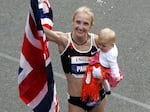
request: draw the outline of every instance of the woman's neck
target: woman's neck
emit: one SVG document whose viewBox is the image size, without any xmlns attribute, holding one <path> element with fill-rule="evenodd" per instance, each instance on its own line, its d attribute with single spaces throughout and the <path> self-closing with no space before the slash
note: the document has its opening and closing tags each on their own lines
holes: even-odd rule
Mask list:
<svg viewBox="0 0 150 112">
<path fill-rule="evenodd" d="M 84 36 L 86 37 L 81 37 L 79 38 L 72 33 L 71 32 L 71 37 L 74 44 L 75 42 L 75 44 L 80 46 L 86 44 L 89 38 L 89 35 Z"/>
</svg>

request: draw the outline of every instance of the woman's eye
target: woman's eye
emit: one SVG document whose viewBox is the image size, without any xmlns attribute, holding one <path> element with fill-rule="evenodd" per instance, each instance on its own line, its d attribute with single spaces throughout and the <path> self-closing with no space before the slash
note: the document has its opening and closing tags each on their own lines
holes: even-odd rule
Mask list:
<svg viewBox="0 0 150 112">
<path fill-rule="evenodd" d="M 88 22 L 84 22 L 84 26 L 85 24 L 86 26 L 90 24 Z"/>
<path fill-rule="evenodd" d="M 77 25 L 78 24 L 82 23 L 80 21 L 76 21 Z"/>
</svg>

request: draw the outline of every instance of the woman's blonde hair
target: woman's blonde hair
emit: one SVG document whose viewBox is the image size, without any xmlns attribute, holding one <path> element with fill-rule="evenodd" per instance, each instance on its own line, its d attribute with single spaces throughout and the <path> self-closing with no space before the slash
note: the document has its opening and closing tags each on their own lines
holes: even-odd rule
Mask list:
<svg viewBox="0 0 150 112">
<path fill-rule="evenodd" d="M 79 7 L 74 13 L 72 17 L 72 20 L 74 20 L 76 15 L 81 12 L 85 12 L 87 14 L 91 17 L 91 24 L 93 27 L 94 23 L 94 14 L 91 10 L 91 9 L 86 6 L 81 6 L 83 7 Z"/>
</svg>

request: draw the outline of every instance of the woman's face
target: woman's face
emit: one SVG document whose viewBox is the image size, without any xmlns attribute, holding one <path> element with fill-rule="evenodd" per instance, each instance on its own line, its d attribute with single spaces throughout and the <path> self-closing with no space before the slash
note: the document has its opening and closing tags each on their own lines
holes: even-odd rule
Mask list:
<svg viewBox="0 0 150 112">
<path fill-rule="evenodd" d="M 75 36 L 80 37 L 86 37 L 91 28 L 92 27 L 91 22 L 92 21 L 90 16 L 86 13 L 85 12 L 81 12 L 77 14 L 76 15 L 73 21 L 72 22 L 73 27 L 73 31 L 75 35 Z"/>
</svg>

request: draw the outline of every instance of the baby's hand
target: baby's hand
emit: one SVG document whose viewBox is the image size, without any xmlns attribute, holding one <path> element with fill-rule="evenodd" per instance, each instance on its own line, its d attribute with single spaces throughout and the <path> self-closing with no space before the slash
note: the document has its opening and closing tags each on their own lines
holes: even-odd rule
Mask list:
<svg viewBox="0 0 150 112">
<path fill-rule="evenodd" d="M 97 67 L 93 66 L 93 70 L 92 73 L 94 78 L 100 78 L 98 79 L 102 78 L 101 73 L 101 68 L 99 67 L 95 68 Z"/>
<path fill-rule="evenodd" d="M 116 81 L 120 81 L 120 75 L 116 75 L 118 76 L 114 76 L 114 77 Z"/>
</svg>

